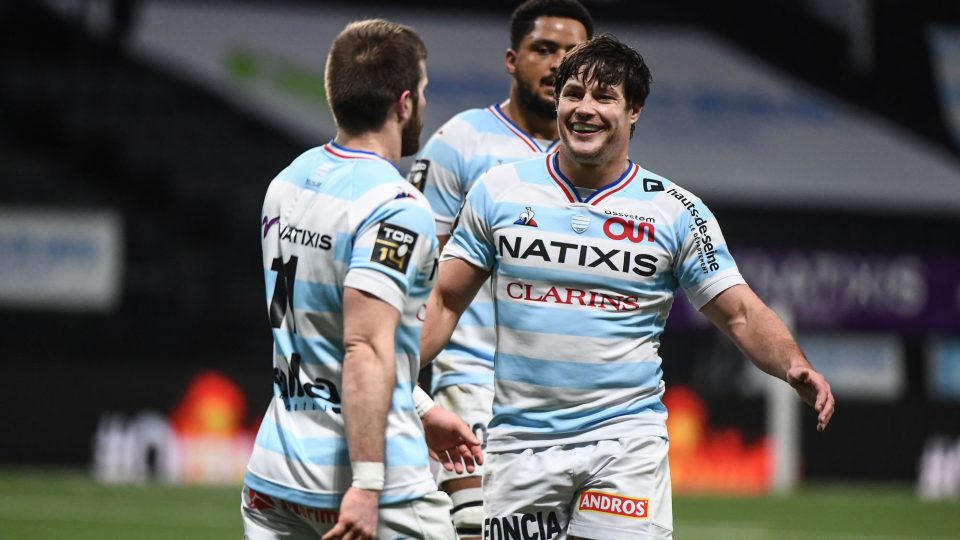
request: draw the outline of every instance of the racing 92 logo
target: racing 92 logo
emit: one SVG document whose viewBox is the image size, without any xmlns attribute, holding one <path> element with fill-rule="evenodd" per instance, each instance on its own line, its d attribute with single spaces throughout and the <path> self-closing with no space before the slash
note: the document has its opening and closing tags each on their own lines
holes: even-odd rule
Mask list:
<svg viewBox="0 0 960 540">
<path fill-rule="evenodd" d="M 655 226 L 653 222 L 637 221 L 620 217 L 611 217 L 604 222 L 603 229 L 604 234 L 609 238 L 615 240 L 620 240 L 627 239 L 634 243 L 650 242 L 654 242 L 655 234 Z"/>
</svg>

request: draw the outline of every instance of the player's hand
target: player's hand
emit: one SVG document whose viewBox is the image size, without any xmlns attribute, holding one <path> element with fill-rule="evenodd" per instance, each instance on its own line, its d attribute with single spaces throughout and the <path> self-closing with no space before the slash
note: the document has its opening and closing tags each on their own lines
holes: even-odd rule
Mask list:
<svg viewBox="0 0 960 540">
<path fill-rule="evenodd" d="M 448 471 L 454 471 L 458 474 L 462 474 L 465 468 L 467 472 L 473 472 L 476 465 L 482 465 L 483 459 L 480 441 L 460 417 L 436 404 L 427 413 L 422 419 L 429 453 L 431 458 L 437 461 Z"/>
<path fill-rule="evenodd" d="M 794 367 L 789 369 L 786 375 L 786 380 L 807 404 L 813 407 L 818 414 L 817 430 L 821 432 L 827 427 L 835 411 L 835 400 L 829 385 L 823 375 L 808 367 Z"/>
<path fill-rule="evenodd" d="M 375 540 L 376 536 L 379 507 L 379 491 L 367 490 L 351 487 L 345 494 L 340 506 L 339 518 L 333 529 L 323 536 L 321 540 Z"/>
</svg>

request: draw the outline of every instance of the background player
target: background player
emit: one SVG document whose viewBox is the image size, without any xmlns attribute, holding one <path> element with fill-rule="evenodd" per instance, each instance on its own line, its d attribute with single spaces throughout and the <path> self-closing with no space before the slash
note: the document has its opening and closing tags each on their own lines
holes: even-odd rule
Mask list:
<svg viewBox="0 0 960 540">
<path fill-rule="evenodd" d="M 431 449 L 439 454 L 479 458 L 480 443 L 465 424 L 447 411 L 415 401 L 412 393 L 418 371 L 419 312 L 434 282 L 437 246 L 429 204 L 400 176 L 396 162 L 417 150 L 425 103 L 426 50 L 419 36 L 409 28 L 379 19 L 350 23 L 334 41 L 327 60 L 326 91 L 338 128 L 335 140 L 300 155 L 269 184 L 262 216 L 263 258 L 269 313 L 274 336 L 274 396 L 261 425 L 245 479 L 242 510 L 246 539 L 282 538 L 454 538 L 449 497 L 438 491 L 429 467 L 423 427 L 434 436 Z"/>
<path fill-rule="evenodd" d="M 459 215 L 457 228 L 443 253 L 438 284 L 429 302 L 421 349 L 425 361 L 440 351 L 476 290 L 494 272 L 497 333 L 494 416 L 490 426 L 483 482 L 486 538 L 504 538 L 508 529 L 552 539 L 570 537 L 604 539 L 672 538 L 672 508 L 659 340 L 677 287 L 763 371 L 787 381 L 818 414 L 818 430 L 825 429 L 834 411 L 834 400 L 826 380 L 812 368 L 781 321 L 745 284 L 728 250 L 716 219 L 697 197 L 667 179 L 643 169 L 628 159 L 629 141 L 649 91 L 651 76 L 639 53 L 611 37 L 601 35 L 568 52 L 556 74 L 560 149 L 555 154 L 493 168 L 474 185 Z"/>
<path fill-rule="evenodd" d="M 408 177 L 427 197 L 435 213 L 440 247 L 446 242 L 455 216 L 473 183 L 490 167 L 550 152 L 556 149 L 557 129 L 554 96 L 554 75 L 564 53 L 593 34 L 592 18 L 577 0 L 530 0 L 517 7 L 510 20 L 511 47 L 506 51 L 505 66 L 512 79 L 508 100 L 482 109 L 471 109 L 456 115 L 439 129 L 425 146 Z M 438 403 L 460 415 L 483 438 L 492 413 L 494 332 L 492 298 L 486 285 L 464 315 L 448 346 L 435 362 L 433 389 Z M 442 489 L 450 493 L 454 503 L 454 521 L 461 535 L 480 534 L 482 511 L 480 484 L 482 471 L 478 468 L 472 475 L 465 477 L 441 470 L 438 478 Z"/>
</svg>

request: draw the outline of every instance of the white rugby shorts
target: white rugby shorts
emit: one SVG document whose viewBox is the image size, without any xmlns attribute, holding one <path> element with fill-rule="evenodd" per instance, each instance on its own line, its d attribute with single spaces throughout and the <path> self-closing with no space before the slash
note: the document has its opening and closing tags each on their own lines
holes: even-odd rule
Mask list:
<svg viewBox="0 0 960 540">
<path fill-rule="evenodd" d="M 243 486 L 241 509 L 244 531 L 244 540 L 275 540 L 295 538 L 320 538 L 335 526 L 339 515 L 339 509 L 324 509 L 305 506 L 262 494 Z M 389 539 L 406 538 L 429 540 L 455 540 L 457 536 L 450 518 L 452 503 L 446 494 L 439 491 L 414 500 L 379 507 L 377 538 Z"/>
<path fill-rule="evenodd" d="M 672 500 L 668 458 L 669 442 L 661 437 L 616 439 L 487 454 L 483 488 L 484 510 L 483 539 L 534 538 L 545 540 L 564 540 L 568 535 L 600 540 L 672 539 Z"/>
</svg>

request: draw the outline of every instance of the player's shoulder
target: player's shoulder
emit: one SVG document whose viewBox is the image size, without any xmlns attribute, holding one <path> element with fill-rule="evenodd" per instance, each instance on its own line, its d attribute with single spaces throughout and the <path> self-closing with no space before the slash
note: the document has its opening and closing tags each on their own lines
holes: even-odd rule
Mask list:
<svg viewBox="0 0 960 540">
<path fill-rule="evenodd" d="M 699 201 L 699 198 L 690 191 L 669 178 L 635 164 L 637 170 L 631 182 L 631 189 L 628 191 L 638 198 L 646 200 L 653 199 L 666 205 L 681 207 L 685 204 L 684 200 L 689 201 Z"/>
<path fill-rule="evenodd" d="M 462 111 L 453 116 L 438 129 L 434 136 L 448 140 L 473 140 L 479 133 L 488 132 L 497 127 L 498 121 L 488 106 L 487 108 L 475 108 Z"/>
<path fill-rule="evenodd" d="M 381 207 L 388 206 L 395 209 L 421 213 L 432 221 L 432 213 L 431 208 L 425 196 L 404 178 L 399 173 L 395 168 L 390 170 L 371 164 L 357 164 L 352 172 L 352 180 L 355 190 L 355 200 L 362 201 L 363 206 L 374 207 Z"/>
<path fill-rule="evenodd" d="M 305 150 L 293 159 L 277 176 L 277 178 L 297 183 L 308 177 L 317 166 L 318 162 L 323 161 L 323 147 L 319 146 Z"/>
<path fill-rule="evenodd" d="M 367 179 L 376 184 L 381 183 L 391 182 L 404 179 L 396 165 L 380 157 L 368 159 L 354 159 L 347 162 L 351 167 L 351 174 L 356 180 Z"/>
<path fill-rule="evenodd" d="M 663 176 L 640 167 L 637 174 L 633 180 L 626 196 L 642 201 L 647 201 L 655 205 L 661 215 L 665 217 L 668 222 L 682 222 L 686 220 L 711 219 L 712 214 L 707 206 L 695 193 L 675 182 Z"/>
<path fill-rule="evenodd" d="M 378 156 L 371 155 L 356 159 L 340 160 L 334 164 L 341 168 L 341 174 L 337 181 L 339 190 L 347 191 L 351 194 L 349 199 L 356 202 L 365 207 L 375 207 L 395 201 L 404 201 L 429 208 L 423 195 L 414 188 L 402 175 L 394 164 Z"/>
<path fill-rule="evenodd" d="M 543 155 L 494 166 L 489 169 L 478 179 L 477 184 L 483 185 L 485 190 L 495 199 L 506 192 L 521 188 L 526 185 L 543 183 L 548 177 L 546 162 L 549 157 Z"/>
<path fill-rule="evenodd" d="M 497 120 L 491 111 L 491 107 L 485 107 L 483 108 L 474 108 L 462 111 L 451 118 L 450 121 L 463 125 L 469 126 L 475 129 L 485 128 L 494 124 Z"/>
</svg>

